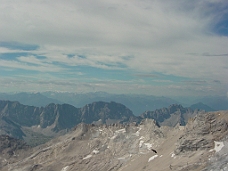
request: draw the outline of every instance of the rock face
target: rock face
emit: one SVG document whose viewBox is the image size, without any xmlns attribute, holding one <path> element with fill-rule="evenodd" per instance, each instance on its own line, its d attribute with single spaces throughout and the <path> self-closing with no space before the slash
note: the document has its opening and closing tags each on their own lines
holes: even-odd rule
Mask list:
<svg viewBox="0 0 228 171">
<path fill-rule="evenodd" d="M 102 124 L 125 123 L 134 122 L 138 123 L 142 120 L 146 118 L 154 119 L 158 125 L 164 125 L 173 127 L 177 125 L 185 125 L 187 121 L 190 117 L 194 117 L 200 111 L 196 110 L 194 111 L 189 108 L 185 108 L 180 105 L 171 105 L 167 108 L 158 109 L 154 111 L 150 111 L 144 112 L 141 116 L 137 117 L 133 115 L 132 111 L 125 106 L 119 103 L 111 102 L 109 103 L 100 101 L 88 104 L 81 108 L 75 108 L 74 106 L 67 104 L 50 104 L 44 107 L 38 107 L 23 105 L 18 102 L 4 101 L 0 101 L 0 134 L 6 134 L 21 139 L 26 136 L 28 132 L 34 131 L 43 134 L 47 136 L 52 136 L 60 132 L 65 132 L 69 130 L 81 122 L 89 124 Z M 26 131 L 24 130 L 26 127 Z"/>
<path fill-rule="evenodd" d="M 102 122 L 103 124 L 108 122 L 108 120 L 119 121 L 124 122 L 124 121 L 126 122 L 132 119 L 136 119 L 137 118 L 133 115 L 132 111 L 125 106 L 119 103 L 112 102 L 108 103 L 104 102 L 94 102 L 94 103 L 86 105 L 85 107 L 81 108 L 81 118 L 82 122 L 87 123 L 91 123 L 95 121 L 101 120 L 101 124 Z"/>
<path fill-rule="evenodd" d="M 9 158 L 16 154 L 18 151 L 23 150 L 28 150 L 30 148 L 26 143 L 21 140 L 10 137 L 6 135 L 0 135 L 0 151 L 1 155 L 5 157 L 5 158 Z"/>
<path fill-rule="evenodd" d="M 95 102 L 86 106 L 82 108 L 75 108 L 74 106 L 66 104 L 58 105 L 60 104 L 50 104 L 45 107 L 38 107 L 23 105 L 18 102 L 4 101 L 0 101 L 0 121 L 1 123 L 0 128 L 1 134 L 8 134 L 14 137 L 19 138 L 23 138 L 24 134 L 21 127 L 30 127 L 37 126 L 42 129 L 50 128 L 53 132 L 58 132 L 65 129 L 70 129 L 82 122 L 86 123 L 90 123 L 98 121 L 102 124 L 110 122 L 110 123 L 127 122 L 131 120 L 137 120 L 137 119 L 128 108 L 121 104 L 113 102 L 108 103 L 104 102 Z"/>
<path fill-rule="evenodd" d="M 151 119 L 145 119 L 140 124 L 134 123 L 125 124 L 99 125 L 80 123 L 71 131 L 64 135 L 50 141 L 45 144 L 36 147 L 26 153 L 21 157 L 17 151 L 13 157 L 5 158 L 0 152 L 0 169 L 3 171 L 12 171 L 21 170 L 25 171 L 38 170 L 83 171 L 130 171 L 134 170 L 141 171 L 149 170 L 164 171 L 171 171 L 169 170 L 182 171 L 190 170 L 192 171 L 227 170 L 228 166 L 227 162 L 228 154 L 228 132 L 227 128 L 228 122 L 228 111 L 220 111 L 222 112 L 205 113 L 198 114 L 189 121 L 186 126 L 169 127 L 165 126 L 158 127 L 155 121 Z"/>
<path fill-rule="evenodd" d="M 57 170 L 64 171 L 92 171 L 96 170 L 103 171 L 130 171 L 134 170 L 141 171 L 149 170 L 164 171 L 168 171 L 172 170 L 179 171 L 192 170 L 190 171 L 209 170 L 224 170 L 228 167 L 227 163 L 228 153 L 228 143 L 227 138 L 228 132 L 227 128 L 228 118 L 228 112 L 219 112 L 199 114 L 189 120 L 186 126 L 169 127 L 165 126 L 158 127 L 155 120 L 145 119 L 139 124 L 135 123 L 123 124 L 118 123 L 110 125 L 99 125 L 80 123 L 71 131 L 64 135 L 51 140 L 45 144 L 36 147 L 23 153 L 19 150 L 6 159 L 0 152 L 0 170 L 5 171 Z M 8 136 L 4 141 L 11 140 Z M 9 145 L 4 145 L 5 150 Z"/>
<path fill-rule="evenodd" d="M 221 114 L 217 113 L 207 113 L 205 114 L 200 114 L 191 119 L 188 123 L 185 128 L 185 134 L 179 138 L 177 148 L 175 152 L 177 154 L 185 153 L 185 152 L 201 150 L 207 149 L 211 149 L 214 145 L 214 141 L 218 141 L 225 137 L 225 134 L 226 136 L 228 130 L 228 126 L 227 117 L 221 116 Z"/>
<path fill-rule="evenodd" d="M 141 115 L 142 118 L 148 118 L 153 119 L 157 121 L 159 125 L 175 126 L 178 124 L 184 126 L 182 125 L 186 125 L 187 122 L 190 117 L 194 117 L 198 112 L 198 110 L 195 110 L 195 111 L 189 108 L 184 108 L 182 105 L 174 104 L 172 105 L 171 105 L 167 108 L 158 109 L 154 111 L 147 111 L 142 114 Z"/>
</svg>

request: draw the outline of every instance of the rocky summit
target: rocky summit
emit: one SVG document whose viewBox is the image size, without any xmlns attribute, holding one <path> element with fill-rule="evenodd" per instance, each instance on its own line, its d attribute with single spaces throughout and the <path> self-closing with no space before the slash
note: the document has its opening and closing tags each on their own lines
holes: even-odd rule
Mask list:
<svg viewBox="0 0 228 171">
<path fill-rule="evenodd" d="M 15 150 L 13 148 L 12 156 L 8 158 L 1 153 L 1 158 L 0 167 L 2 171 L 31 171 L 33 170 L 58 171 L 130 171 L 134 170 L 141 171 L 149 171 L 153 170 L 160 171 L 168 171 L 172 170 L 179 171 L 184 171 L 188 170 L 197 171 L 223 170 L 224 171 L 228 169 L 227 158 L 228 160 L 228 128 L 228 111 L 220 111 L 214 112 L 200 113 L 190 118 L 185 126 L 176 125 L 175 127 L 163 126 L 158 126 L 156 120 L 145 118 L 138 124 L 134 122 L 127 124 L 120 124 L 122 123 L 96 125 L 83 123 L 79 124 L 66 134 L 53 139 L 42 145 L 24 150 L 23 148 Z"/>
<path fill-rule="evenodd" d="M 102 124 L 109 124 L 120 123 L 125 124 L 133 122 L 139 123 L 141 121 L 146 118 L 154 119 L 158 125 L 164 125 L 173 127 L 178 124 L 185 125 L 189 117 L 194 117 L 198 113 L 203 111 L 193 110 L 189 108 L 185 108 L 180 105 L 175 104 L 171 105 L 167 108 L 158 109 L 154 111 L 148 111 L 144 112 L 141 116 L 137 116 L 133 115 L 132 111 L 125 106 L 119 103 L 113 102 L 103 102 L 101 101 L 88 104 L 81 108 L 77 108 L 71 105 L 67 104 L 56 104 L 52 103 L 44 107 L 37 107 L 20 104 L 19 102 L 6 101 L 0 100 L 0 135 L 6 134 L 11 136 L 15 138 L 23 139 L 30 143 L 30 144 L 35 145 L 42 143 L 54 136 L 64 134 L 74 127 L 80 123 L 93 124 L 97 125 Z M 41 141 L 30 140 L 34 138 Z M 34 144 L 33 141 L 37 142 Z"/>
<path fill-rule="evenodd" d="M 56 104 L 52 103 L 44 107 L 37 107 L 20 104 L 19 102 L 5 101 L 0 100 L 0 134 L 6 134 L 20 139 L 27 138 L 33 134 L 38 133 L 47 136 L 52 136 L 60 134 L 66 132 L 80 123 L 95 124 L 101 124 L 124 123 L 130 121 L 137 121 L 137 117 L 134 116 L 131 110 L 121 104 L 113 102 L 108 103 L 106 102 L 96 102 L 87 105 L 81 108 L 75 108 L 74 106 L 67 104 Z"/>
<path fill-rule="evenodd" d="M 197 109 L 194 110 L 190 108 L 185 108 L 181 105 L 177 104 L 172 104 L 174 105 L 171 105 L 167 108 L 156 109 L 155 111 L 147 111 L 141 114 L 141 117 L 144 118 L 148 118 L 156 120 L 159 125 L 164 125 L 173 127 L 177 125 L 177 124 L 180 125 L 185 126 L 188 120 L 188 119 L 193 117 L 197 114 L 200 113 L 204 113 L 204 111 L 201 111 Z"/>
</svg>

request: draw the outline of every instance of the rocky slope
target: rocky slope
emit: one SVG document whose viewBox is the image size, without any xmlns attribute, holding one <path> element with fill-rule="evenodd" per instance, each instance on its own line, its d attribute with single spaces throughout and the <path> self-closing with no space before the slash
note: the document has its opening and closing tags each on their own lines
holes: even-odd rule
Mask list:
<svg viewBox="0 0 228 171">
<path fill-rule="evenodd" d="M 205 170 L 227 170 L 228 166 L 226 161 L 228 157 L 228 134 L 227 130 L 228 124 L 228 111 L 221 111 L 217 112 L 204 113 L 198 114 L 188 121 L 186 126 L 177 126 L 173 128 L 165 126 L 158 127 L 155 121 L 150 119 L 145 119 L 139 124 L 133 123 L 124 125 L 120 124 L 107 125 L 81 124 L 77 125 L 71 132 L 50 141 L 43 145 L 34 148 L 30 151 L 25 152 L 26 157 L 22 157 L 16 153 L 12 158 L 5 158 L 1 154 L 1 170 L 14 171 L 29 171 L 33 170 L 64 171 L 129 171 L 135 170 L 140 171 L 147 171 L 151 170 L 162 171 L 168 171 L 172 170 L 179 171 L 191 170 L 196 171 Z"/>
</svg>

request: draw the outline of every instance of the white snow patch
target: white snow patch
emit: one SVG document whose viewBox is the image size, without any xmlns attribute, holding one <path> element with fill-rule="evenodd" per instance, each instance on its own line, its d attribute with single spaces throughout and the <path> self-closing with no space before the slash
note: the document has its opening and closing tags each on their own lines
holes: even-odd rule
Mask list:
<svg viewBox="0 0 228 171">
<path fill-rule="evenodd" d="M 114 134 L 115 135 L 110 138 L 111 139 L 115 139 L 119 133 L 126 133 L 126 130 L 124 129 L 119 129 L 121 130 L 116 130 Z"/>
<path fill-rule="evenodd" d="M 172 152 L 171 157 L 175 159 L 176 158 L 174 152 L 173 154 Z"/>
<path fill-rule="evenodd" d="M 224 143 L 222 142 L 220 142 L 214 141 L 215 145 L 214 149 L 211 149 L 210 152 L 214 150 L 216 151 L 214 152 L 218 152 L 222 150 L 221 149 L 224 147 Z"/>
<path fill-rule="evenodd" d="M 159 156 L 162 157 L 163 157 L 163 155 Z"/>
<path fill-rule="evenodd" d="M 125 133 L 127 131 L 124 129 L 119 129 L 121 130 L 116 130 L 115 133 Z"/>
<path fill-rule="evenodd" d="M 134 134 L 137 136 L 139 136 L 140 132 L 142 128 L 138 128 L 140 129 Z"/>
<path fill-rule="evenodd" d="M 70 167 L 68 166 L 67 166 L 61 169 L 63 170 L 60 171 L 68 171 L 66 170 Z"/>
<path fill-rule="evenodd" d="M 83 160 L 88 159 L 92 157 L 91 153 L 90 155 L 87 155 L 87 156 L 83 158 Z"/>
<path fill-rule="evenodd" d="M 149 162 L 153 160 L 157 157 L 159 156 L 157 155 L 155 155 L 151 157 L 148 159 L 148 163 Z"/>
<path fill-rule="evenodd" d="M 148 143 L 144 143 L 147 147 L 148 150 L 150 150 L 152 146 L 152 144 Z"/>
<path fill-rule="evenodd" d="M 99 152 L 99 151 L 95 149 L 96 150 L 93 150 L 94 155 L 95 154 L 98 154 Z"/>
</svg>

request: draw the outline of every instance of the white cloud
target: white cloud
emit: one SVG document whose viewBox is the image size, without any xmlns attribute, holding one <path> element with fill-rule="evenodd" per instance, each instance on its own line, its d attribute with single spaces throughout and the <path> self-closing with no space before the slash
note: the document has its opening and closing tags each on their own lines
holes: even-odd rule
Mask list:
<svg viewBox="0 0 228 171">
<path fill-rule="evenodd" d="M 60 72 L 64 70 L 64 69 L 55 65 L 48 64 L 40 62 L 39 60 L 32 56 L 27 56 L 29 57 L 18 57 L 19 61 L 15 61 L 9 60 L 0 59 L 0 64 L 1 70 L 8 69 L 18 69 L 29 70 L 43 72 Z M 31 65 L 32 64 L 34 65 Z"/>
<path fill-rule="evenodd" d="M 46 59 L 39 59 L 34 56 L 26 56 L 17 57 L 18 61 L 11 61 L 0 59 L 0 67 L 17 68 L 31 70 L 53 72 L 58 72 L 67 69 L 62 66 L 53 65 L 57 62 L 69 66 L 90 66 L 105 69 L 112 69 L 116 70 L 125 69 L 131 71 L 143 73 L 144 75 L 154 72 L 190 78 L 198 80 L 219 80 L 223 85 L 228 85 L 227 77 L 228 71 L 228 60 L 227 56 L 218 56 L 218 54 L 228 54 L 227 47 L 228 41 L 228 37 L 215 34 L 212 30 L 218 20 L 227 12 L 228 4 L 225 0 L 216 1 L 212 0 L 196 0 L 185 2 L 178 0 L 134 0 L 130 1 L 124 0 L 110 0 L 104 1 L 100 0 L 76 1 L 72 0 L 66 1 L 57 0 L 39 1 L 21 0 L 20 2 L 15 0 L 0 0 L 1 4 L 0 9 L 0 36 L 2 41 L 12 41 L 35 44 L 41 47 L 33 52 L 34 54 L 46 56 Z M 0 52 L 4 53 L 11 50 L 0 47 Z M 73 58 L 68 58 L 66 54 L 75 54 Z M 79 57 L 78 55 L 84 55 L 84 58 Z M 203 55 L 207 53 L 212 55 Z"/>
</svg>

